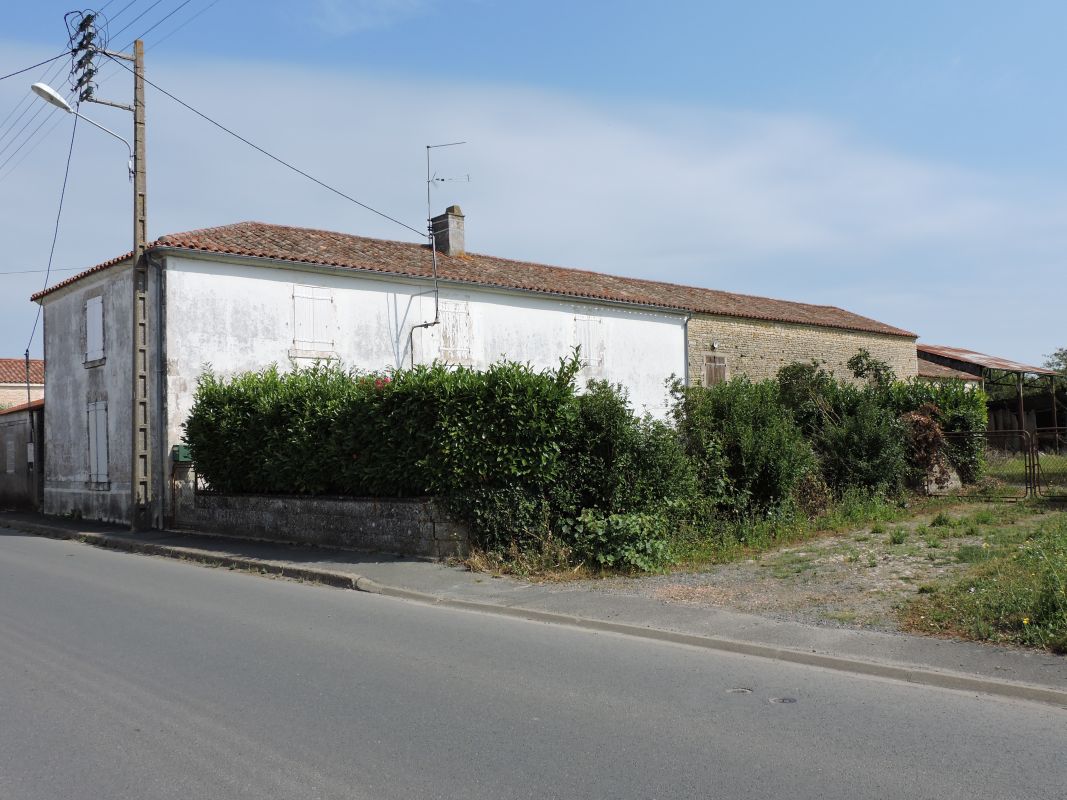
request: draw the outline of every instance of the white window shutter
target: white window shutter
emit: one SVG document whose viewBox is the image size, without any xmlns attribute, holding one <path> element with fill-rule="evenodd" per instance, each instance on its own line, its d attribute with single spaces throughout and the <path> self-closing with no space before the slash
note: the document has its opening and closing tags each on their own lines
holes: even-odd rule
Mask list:
<svg viewBox="0 0 1067 800">
<path fill-rule="evenodd" d="M 333 350 L 335 342 L 336 317 L 332 291 L 323 287 L 294 286 L 294 347 L 307 350 Z"/>
<path fill-rule="evenodd" d="M 103 299 L 100 295 L 86 300 L 85 307 L 86 344 L 85 361 L 92 361 L 104 358 L 104 333 L 103 310 Z"/>
<path fill-rule="evenodd" d="M 441 356 L 445 361 L 461 364 L 470 362 L 472 355 L 472 325 L 468 301 L 442 300 L 439 305 L 441 328 Z"/>
<path fill-rule="evenodd" d="M 604 341 L 601 317 L 578 314 L 575 318 L 575 342 L 580 348 L 580 359 L 584 366 L 595 368 L 600 368 L 604 366 Z"/>
</svg>

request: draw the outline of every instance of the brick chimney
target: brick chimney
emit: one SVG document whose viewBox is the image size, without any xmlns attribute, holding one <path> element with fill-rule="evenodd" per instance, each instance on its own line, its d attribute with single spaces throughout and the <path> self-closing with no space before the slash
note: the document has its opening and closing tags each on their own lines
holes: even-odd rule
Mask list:
<svg viewBox="0 0 1067 800">
<path fill-rule="evenodd" d="M 464 216 L 459 205 L 452 205 L 442 214 L 432 218 L 431 223 L 437 251 L 450 256 L 462 255 L 465 253 Z"/>
</svg>

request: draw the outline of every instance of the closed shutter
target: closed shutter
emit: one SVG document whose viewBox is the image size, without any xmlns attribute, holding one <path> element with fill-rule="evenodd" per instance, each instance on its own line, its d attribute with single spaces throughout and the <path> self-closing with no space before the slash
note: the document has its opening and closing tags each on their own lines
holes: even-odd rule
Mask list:
<svg viewBox="0 0 1067 800">
<path fill-rule="evenodd" d="M 98 296 L 90 299 L 85 304 L 85 322 L 86 340 L 85 361 L 91 361 L 104 359 L 104 334 L 103 311 L 103 298 Z"/>
<path fill-rule="evenodd" d="M 88 404 L 87 409 L 89 480 L 94 483 L 108 482 L 108 443 L 107 420 L 107 403 L 102 401 Z"/>
<path fill-rule="evenodd" d="M 467 301 L 440 300 L 441 339 L 441 356 L 444 361 L 456 364 L 467 364 L 471 363 L 472 333 L 472 323 Z"/>
<path fill-rule="evenodd" d="M 703 382 L 704 386 L 713 386 L 728 380 L 728 371 L 727 360 L 725 356 L 711 355 L 706 355 L 704 361 L 704 369 Z"/>
<path fill-rule="evenodd" d="M 605 349 L 606 345 L 601 318 L 596 316 L 577 314 L 574 319 L 575 327 L 575 343 L 580 347 L 580 357 L 583 367 L 598 369 L 604 366 Z"/>
<path fill-rule="evenodd" d="M 307 286 L 294 286 L 294 348 L 306 350 L 333 351 L 335 343 L 336 317 L 332 291 L 326 288 Z"/>
<path fill-rule="evenodd" d="M 15 444 L 13 440 L 8 440 L 6 443 L 6 473 L 12 473 L 15 471 Z"/>
</svg>

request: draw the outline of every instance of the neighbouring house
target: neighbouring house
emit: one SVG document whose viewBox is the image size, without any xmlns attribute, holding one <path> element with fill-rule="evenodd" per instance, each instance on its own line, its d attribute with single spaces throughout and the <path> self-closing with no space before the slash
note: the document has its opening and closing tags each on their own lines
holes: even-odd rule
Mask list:
<svg viewBox="0 0 1067 800">
<path fill-rule="evenodd" d="M 27 388 L 26 360 L 22 358 L 0 358 L 0 409 L 44 398 L 45 365 L 43 360 L 29 359 L 29 384 Z"/>
<path fill-rule="evenodd" d="M 730 374 L 768 375 L 790 361 L 816 359 L 841 373 L 844 362 L 862 346 L 891 363 L 904 378 L 915 375 L 915 335 L 835 308 L 786 302 L 524 262 L 466 252 L 464 216 L 455 205 L 433 220 L 437 257 L 426 244 L 379 240 L 349 234 L 249 222 L 162 236 L 148 247 L 149 392 L 154 408 L 150 445 L 157 524 L 172 517 L 186 495 L 187 479 L 171 457 L 192 404 L 198 378 L 207 367 L 224 376 L 269 365 L 312 364 L 330 358 L 357 370 L 384 370 L 437 361 L 480 368 L 504 358 L 552 368 L 577 345 L 586 364 L 578 379 L 603 379 L 625 386 L 636 411 L 663 417 L 667 412 L 667 382 L 673 377 L 713 382 Z M 43 500 L 46 513 L 76 512 L 93 519 L 127 520 L 131 509 L 132 417 L 132 282 L 131 253 L 96 266 L 33 296 L 44 308 L 49 410 L 44 436 L 48 454 Z"/>
<path fill-rule="evenodd" d="M 32 401 L 0 410 L 0 509 L 35 509 L 40 507 L 43 484 L 39 477 L 41 473 L 43 458 L 44 416 L 44 399 L 37 399 Z"/>
</svg>

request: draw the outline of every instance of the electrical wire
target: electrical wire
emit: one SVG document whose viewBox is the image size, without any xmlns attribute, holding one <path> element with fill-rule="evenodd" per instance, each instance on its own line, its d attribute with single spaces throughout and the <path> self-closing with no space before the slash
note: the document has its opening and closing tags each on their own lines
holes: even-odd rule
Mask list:
<svg viewBox="0 0 1067 800">
<path fill-rule="evenodd" d="M 62 268 L 40 269 L 17 270 L 9 271 L 0 271 L 0 275 L 18 275 L 29 274 L 52 273 L 78 271 L 84 268 L 74 267 L 76 268 Z"/>
<path fill-rule="evenodd" d="M 75 140 L 77 129 L 78 117 L 75 115 L 64 174 L 52 241 L 50 249 L 47 268 L 43 288 L 47 288 L 51 272 L 51 268 L 56 246 L 70 171 Z M 33 341 L 40 319 L 42 306 L 38 305 L 35 319 L 27 345 L 26 350 L 28 354 Z"/>
<path fill-rule="evenodd" d="M 7 138 L 19 123 L 34 106 L 32 94 L 27 91 L 0 124 L 4 129 L 0 134 L 0 142 Z M 64 66 L 61 62 L 50 72 L 46 69 L 40 74 L 38 81 L 46 83 L 50 85 L 63 70 Z M 11 118 L 19 109 L 23 109 L 12 121 Z"/>
<path fill-rule="evenodd" d="M 109 34 L 109 38 L 118 36 L 147 14 L 154 8 L 160 4 L 163 0 L 155 0 L 150 6 L 113 34 Z"/>
<path fill-rule="evenodd" d="M 143 39 L 156 28 L 191 2 L 193 0 L 185 0 L 139 35 L 135 39 Z"/>
<path fill-rule="evenodd" d="M 144 82 L 154 88 L 180 105 L 226 133 L 285 167 L 333 193 L 384 219 L 392 222 L 416 234 L 421 238 L 425 238 L 427 234 L 347 194 L 315 177 L 259 146 L 213 119 L 148 79 L 144 77 Z M 112 58 L 121 68 L 133 73 L 133 69 L 123 62 Z"/>
<path fill-rule="evenodd" d="M 182 23 L 174 28 L 168 33 L 145 48 L 145 52 L 149 52 L 176 34 L 220 2 L 220 0 L 213 0 Z M 188 4 L 192 0 L 186 0 L 146 30 L 128 42 L 122 50 L 128 51 L 137 39 L 143 39 L 153 30 Z M 119 73 L 119 69 L 115 68 L 98 80 L 98 85 L 102 85 Z"/>
<path fill-rule="evenodd" d="M 220 2 L 220 0 L 214 0 L 198 11 L 180 25 L 173 29 L 166 35 L 152 43 L 148 50 L 153 49 L 172 37 L 188 25 Z"/>
<path fill-rule="evenodd" d="M 0 81 L 16 76 L 37 68 L 48 64 L 59 59 L 71 55 L 69 50 L 38 63 L 0 77 Z"/>
</svg>

